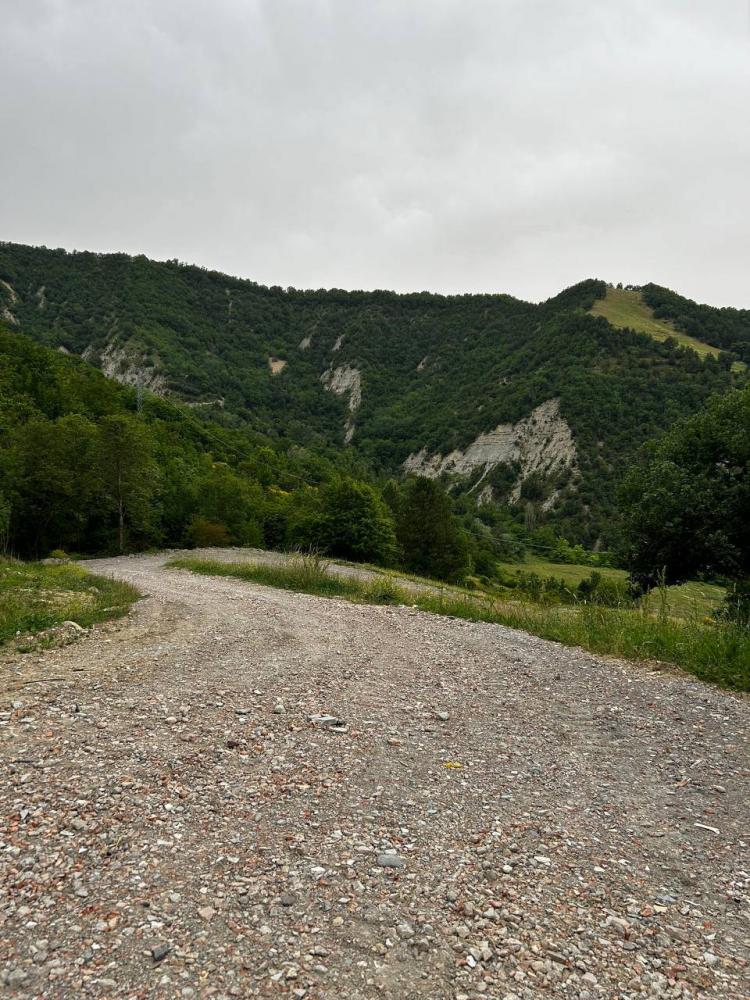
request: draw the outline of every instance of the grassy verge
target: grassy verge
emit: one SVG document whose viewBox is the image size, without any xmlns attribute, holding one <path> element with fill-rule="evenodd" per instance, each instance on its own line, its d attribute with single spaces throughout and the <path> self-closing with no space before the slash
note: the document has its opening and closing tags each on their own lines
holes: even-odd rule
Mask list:
<svg viewBox="0 0 750 1000">
<path fill-rule="evenodd" d="M 74 564 L 47 565 L 38 563 L 24 563 L 11 560 L 0 560 L 0 644 L 12 638 L 18 633 L 36 633 L 66 621 L 71 620 L 84 627 L 96 622 L 124 615 L 139 595 L 137 590 L 128 584 L 92 575 Z"/>
<path fill-rule="evenodd" d="M 398 586 L 391 577 L 379 576 L 367 582 L 340 576 L 330 572 L 326 561 L 316 556 L 305 555 L 291 557 L 287 563 L 280 565 L 270 565 L 241 562 L 235 563 L 189 558 L 179 558 L 167 563 L 171 567 L 187 569 L 205 575 L 231 577 L 282 589 L 330 597 L 343 597 L 359 603 L 394 604 L 411 602 L 411 596 Z"/>
<path fill-rule="evenodd" d="M 704 622 L 696 616 L 685 620 L 675 620 L 663 614 L 655 616 L 647 610 L 629 610 L 582 604 L 571 606 L 502 601 L 489 594 L 458 594 L 453 591 L 404 591 L 393 577 L 378 577 L 368 582 L 341 578 L 330 572 L 325 561 L 312 557 L 294 557 L 286 565 L 270 566 L 185 558 L 175 560 L 168 565 L 207 575 L 229 576 L 284 589 L 375 604 L 411 604 L 431 613 L 510 626 L 569 646 L 578 646 L 594 652 L 630 659 L 668 662 L 679 666 L 704 680 L 738 690 L 750 691 L 750 633 L 747 629 Z"/>
<path fill-rule="evenodd" d="M 680 620 L 654 616 L 647 611 L 607 608 L 590 604 L 545 606 L 532 604 L 499 605 L 487 602 L 448 599 L 423 595 L 416 601 L 423 610 L 474 620 L 502 624 L 570 646 L 578 646 L 593 652 L 641 661 L 657 661 L 674 664 L 706 681 L 737 690 L 750 691 L 750 631 L 741 627 L 706 623 L 696 619 Z"/>
</svg>

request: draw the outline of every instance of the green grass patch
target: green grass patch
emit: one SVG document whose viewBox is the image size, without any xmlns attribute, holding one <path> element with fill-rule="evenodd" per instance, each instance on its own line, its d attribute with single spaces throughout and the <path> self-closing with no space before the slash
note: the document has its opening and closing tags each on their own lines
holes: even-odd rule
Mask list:
<svg viewBox="0 0 750 1000">
<path fill-rule="evenodd" d="M 651 309 L 642 299 L 640 292 L 626 289 L 608 288 L 604 299 L 597 300 L 590 311 L 592 315 L 605 317 L 613 326 L 620 328 L 628 328 L 647 334 L 657 340 L 663 341 L 671 337 L 682 346 L 692 349 L 702 358 L 711 355 L 718 357 L 719 349 L 679 331 L 668 321 L 655 318 Z M 746 366 L 741 362 L 735 362 L 732 367 L 734 371 L 744 371 Z"/>
<path fill-rule="evenodd" d="M 0 559 L 0 645 L 18 634 L 37 633 L 71 619 L 84 628 L 96 622 L 125 615 L 140 593 L 129 584 L 94 575 L 71 563 L 52 565 Z"/>
<path fill-rule="evenodd" d="M 497 563 L 499 569 L 505 574 L 511 576 L 521 574 L 535 573 L 542 578 L 553 577 L 575 587 L 583 580 L 589 577 L 594 570 L 604 578 L 623 581 L 627 580 L 627 572 L 623 570 L 609 567 L 597 567 L 577 564 L 557 563 L 533 556 L 529 556 L 521 562 L 512 563 L 506 562 Z"/>
<path fill-rule="evenodd" d="M 718 585 L 696 581 L 692 581 L 678 586 L 667 587 L 667 612 L 672 616 L 690 620 L 697 617 L 711 616 L 721 605 L 726 594 L 726 589 Z"/>
<path fill-rule="evenodd" d="M 608 567 L 594 567 L 576 564 L 556 563 L 533 556 L 529 556 L 520 563 L 498 563 L 498 569 L 508 577 L 534 573 L 543 579 L 550 578 L 561 580 L 574 590 L 582 580 L 589 578 L 593 570 L 604 578 L 624 584 L 629 576 L 625 570 Z M 722 603 L 726 592 L 724 587 L 699 581 L 694 581 L 681 585 L 667 588 L 667 614 L 674 617 L 688 619 L 712 615 Z"/>
<path fill-rule="evenodd" d="M 451 589 L 436 592 L 433 588 L 408 592 L 398 586 L 397 578 L 378 576 L 368 582 L 344 578 L 332 573 L 326 561 L 314 556 L 294 556 L 287 563 L 274 566 L 246 563 L 231 563 L 185 558 L 174 560 L 167 565 L 207 575 L 233 577 L 287 590 L 344 598 L 359 603 L 388 604 L 409 604 L 431 613 L 509 626 L 570 646 L 579 646 L 593 652 L 642 661 L 659 661 L 677 665 L 707 681 L 738 690 L 750 690 L 750 631 L 744 628 L 707 622 L 695 615 L 685 620 L 676 620 L 668 615 L 668 594 L 661 607 L 629 610 L 585 604 L 548 606 L 521 601 L 509 601 L 488 593 L 461 593 Z M 590 567 L 578 567 L 589 572 Z"/>
</svg>

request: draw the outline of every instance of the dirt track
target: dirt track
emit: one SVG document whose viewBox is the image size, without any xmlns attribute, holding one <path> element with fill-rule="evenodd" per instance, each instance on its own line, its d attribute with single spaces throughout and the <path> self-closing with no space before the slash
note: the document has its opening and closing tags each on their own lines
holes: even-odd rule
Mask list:
<svg viewBox="0 0 750 1000">
<path fill-rule="evenodd" d="M 747 997 L 750 993 L 750 753 L 750 702 L 692 680 L 597 658 L 500 627 L 439 618 L 406 608 L 365 607 L 164 569 L 162 556 L 100 560 L 91 567 L 137 584 L 148 595 L 124 622 L 96 629 L 72 647 L 5 659 L 0 736 L 5 775 L 1 793 L 0 991 L 24 997 L 120 997 L 471 998 Z M 331 713 L 347 722 L 342 733 L 306 721 L 311 713 Z"/>
</svg>

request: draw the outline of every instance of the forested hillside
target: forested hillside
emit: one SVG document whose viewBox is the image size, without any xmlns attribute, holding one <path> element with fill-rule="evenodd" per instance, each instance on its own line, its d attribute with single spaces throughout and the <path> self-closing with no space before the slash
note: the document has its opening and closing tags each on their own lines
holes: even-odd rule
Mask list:
<svg viewBox="0 0 750 1000">
<path fill-rule="evenodd" d="M 481 511 L 466 497 L 458 511 L 440 484 L 422 478 L 405 483 L 375 479 L 353 449 L 313 450 L 264 437 L 243 426 L 225 427 L 180 403 L 116 383 L 82 360 L 39 345 L 0 326 L 0 558 L 6 554 L 43 557 L 57 550 L 97 554 L 167 546 L 253 544 L 268 548 L 297 548 L 427 572 L 443 579 L 457 580 L 474 571 L 494 573 L 496 558 L 524 550 L 516 526 L 493 507 Z"/>
<path fill-rule="evenodd" d="M 284 544 L 287 530 L 309 518 L 318 487 L 339 476 L 358 473 L 355 453 L 335 456 L 336 462 L 297 446 L 282 450 L 246 428 L 231 429 L 203 423 L 184 407 L 148 394 L 139 410 L 136 390 L 109 379 L 88 364 L 39 345 L 0 326 L 0 550 L 40 557 L 59 547 L 76 552 L 102 552 L 167 544 Z"/>
<path fill-rule="evenodd" d="M 291 442 L 318 454 L 334 447 L 339 454 L 357 455 L 376 472 L 396 474 L 409 457 L 419 456 L 424 468 L 448 468 L 458 490 L 477 488 L 485 500 L 512 501 L 578 542 L 609 544 L 617 534 L 615 491 L 634 449 L 733 384 L 729 358 L 708 357 L 619 328 L 586 313 L 605 292 L 604 282 L 586 281 L 537 306 L 502 295 L 443 296 L 426 293 L 311 291 L 266 287 L 177 262 L 155 263 L 141 257 L 76 253 L 4 244 L 0 248 L 0 315 L 40 343 L 86 357 L 119 380 L 141 386 L 149 408 L 162 406 L 152 393 L 172 396 L 198 406 L 226 428 L 249 428 L 285 449 Z M 558 439 L 568 443 L 564 462 L 556 451 Z M 546 423 L 535 415 L 555 413 Z"/>
<path fill-rule="evenodd" d="M 641 290 L 643 299 L 653 310 L 655 317 L 670 320 L 676 328 L 697 339 L 702 340 L 725 351 L 733 353 L 739 359 L 750 365 L 750 309 L 718 308 L 699 304 L 663 287 L 653 284 L 646 284 Z"/>
</svg>

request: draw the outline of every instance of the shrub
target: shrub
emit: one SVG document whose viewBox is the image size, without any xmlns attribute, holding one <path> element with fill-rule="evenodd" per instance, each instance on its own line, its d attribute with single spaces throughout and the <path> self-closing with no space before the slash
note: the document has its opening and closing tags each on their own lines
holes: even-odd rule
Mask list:
<svg viewBox="0 0 750 1000">
<path fill-rule="evenodd" d="M 723 603 L 716 616 L 719 619 L 750 630 L 750 579 L 734 583 L 726 593 Z"/>
<path fill-rule="evenodd" d="M 391 605 L 406 603 L 406 594 L 397 584 L 394 580 L 388 577 L 381 577 L 372 581 L 365 590 L 364 599 L 369 602 L 378 604 Z"/>
<path fill-rule="evenodd" d="M 189 540 L 194 547 L 215 547 L 228 546 L 230 542 L 230 536 L 227 528 L 223 523 L 210 521 L 202 517 L 197 516 L 192 519 L 189 530 Z"/>
<path fill-rule="evenodd" d="M 634 601 L 627 583 L 628 582 L 605 577 L 593 570 L 590 576 L 579 583 L 576 592 L 577 599 L 586 603 L 596 604 L 603 607 L 633 607 Z"/>
</svg>

